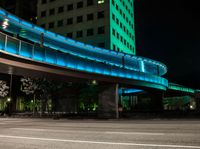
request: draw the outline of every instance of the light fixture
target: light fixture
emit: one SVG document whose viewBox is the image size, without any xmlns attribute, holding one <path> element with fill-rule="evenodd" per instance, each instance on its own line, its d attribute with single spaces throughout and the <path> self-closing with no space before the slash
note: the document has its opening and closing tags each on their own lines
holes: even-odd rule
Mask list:
<svg viewBox="0 0 200 149">
<path fill-rule="evenodd" d="M 10 20 L 6 19 L 5 19 L 2 24 L 3 29 L 6 29 L 9 25 L 8 21 Z"/>
<path fill-rule="evenodd" d="M 10 102 L 11 100 L 11 98 L 9 96 L 7 99 L 7 102 Z"/>
<path fill-rule="evenodd" d="M 92 83 L 93 85 L 97 85 L 97 81 L 95 80 L 93 80 Z"/>
<path fill-rule="evenodd" d="M 104 0 L 98 0 L 98 4 L 103 4 L 104 2 Z"/>
</svg>

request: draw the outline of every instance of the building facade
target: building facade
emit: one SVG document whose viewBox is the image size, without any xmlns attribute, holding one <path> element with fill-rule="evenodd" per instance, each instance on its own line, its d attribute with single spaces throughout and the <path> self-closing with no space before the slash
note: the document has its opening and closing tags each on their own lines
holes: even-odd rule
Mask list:
<svg viewBox="0 0 200 149">
<path fill-rule="evenodd" d="M 1 0 L 0 3 L 0 7 L 4 8 L 6 10 L 11 13 L 16 15 L 17 16 L 28 21 L 33 22 L 31 23 L 36 23 L 37 17 L 37 0 L 33 0 L 29 1 L 25 0 Z"/>
<path fill-rule="evenodd" d="M 37 23 L 40 26 L 44 28 L 63 35 L 70 38 L 89 44 L 100 47 L 113 50 L 135 55 L 136 51 L 135 44 L 134 17 L 134 4 L 133 0 L 38 0 L 37 8 L 38 8 L 37 14 L 38 18 Z"/>
</svg>

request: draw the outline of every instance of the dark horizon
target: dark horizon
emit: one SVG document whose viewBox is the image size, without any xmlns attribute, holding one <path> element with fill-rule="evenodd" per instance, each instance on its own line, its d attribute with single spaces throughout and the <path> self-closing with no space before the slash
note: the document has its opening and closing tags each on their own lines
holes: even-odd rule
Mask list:
<svg viewBox="0 0 200 149">
<path fill-rule="evenodd" d="M 166 64 L 168 68 L 168 72 L 165 77 L 171 82 L 179 83 L 191 87 L 199 88 L 199 83 L 198 75 L 200 74 L 200 70 L 198 67 L 200 64 L 198 57 L 200 55 L 200 51 L 197 50 L 200 48 L 200 36 L 198 35 L 200 32 L 200 22 L 199 18 L 200 14 L 200 7 L 197 2 L 187 2 L 180 0 L 173 1 L 147 0 L 135 0 L 135 17 L 136 37 L 137 55 L 151 58 L 162 62 Z"/>
</svg>

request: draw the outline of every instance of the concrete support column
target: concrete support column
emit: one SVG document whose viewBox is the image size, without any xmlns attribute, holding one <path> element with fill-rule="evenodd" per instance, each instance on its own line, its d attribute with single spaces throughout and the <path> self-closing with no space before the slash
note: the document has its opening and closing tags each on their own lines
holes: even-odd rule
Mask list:
<svg viewBox="0 0 200 149">
<path fill-rule="evenodd" d="M 153 110 L 152 108 L 152 110 L 156 112 L 160 112 L 163 111 L 163 102 L 162 102 L 164 97 L 163 96 L 163 92 L 161 91 L 159 92 L 155 92 L 151 93 L 151 97 L 152 101 L 151 99 L 152 105 Z"/>
<path fill-rule="evenodd" d="M 196 110 L 199 114 L 200 112 L 200 93 L 196 93 L 195 98 L 196 106 Z"/>
<path fill-rule="evenodd" d="M 100 118 L 119 118 L 118 107 L 118 99 L 119 101 L 118 92 L 118 86 L 120 85 L 116 84 L 108 84 L 106 85 L 101 85 L 100 88 L 99 95 L 99 99 L 98 116 Z"/>
</svg>

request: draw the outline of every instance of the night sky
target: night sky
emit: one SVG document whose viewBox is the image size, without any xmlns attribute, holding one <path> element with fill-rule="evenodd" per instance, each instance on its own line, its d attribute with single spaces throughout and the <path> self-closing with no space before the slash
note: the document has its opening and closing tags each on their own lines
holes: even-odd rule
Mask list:
<svg viewBox="0 0 200 149">
<path fill-rule="evenodd" d="M 135 0 L 135 15 L 136 37 L 137 55 L 148 57 L 165 63 L 168 67 L 168 73 L 165 77 L 173 82 L 192 87 L 200 88 L 200 6 L 197 1 L 193 0 Z"/>
</svg>

